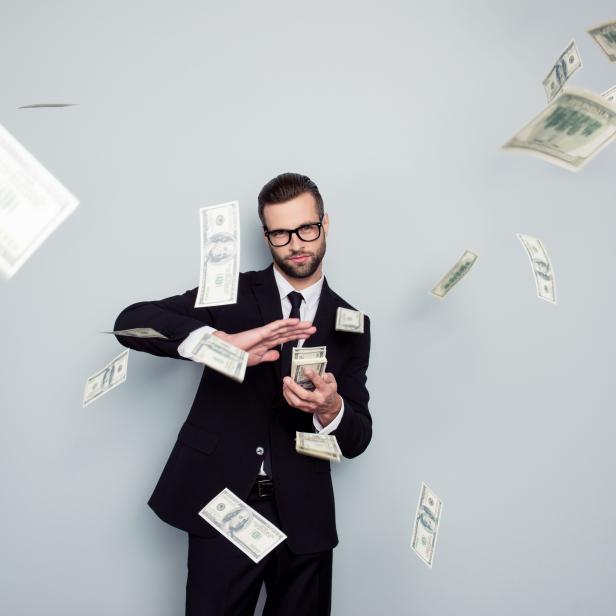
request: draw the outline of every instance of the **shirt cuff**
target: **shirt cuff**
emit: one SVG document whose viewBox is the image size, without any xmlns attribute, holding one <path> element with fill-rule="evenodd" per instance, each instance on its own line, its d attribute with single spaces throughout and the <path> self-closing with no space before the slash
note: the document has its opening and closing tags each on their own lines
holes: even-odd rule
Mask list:
<svg viewBox="0 0 616 616">
<path fill-rule="evenodd" d="M 342 404 L 340 411 L 337 415 L 335 419 L 326 426 L 324 428 L 319 421 L 316 414 L 313 414 L 313 424 L 318 433 L 325 435 L 329 434 L 335 430 L 341 422 L 344 411 L 344 401 L 341 396 Z"/>
<path fill-rule="evenodd" d="M 190 351 L 203 336 L 207 333 L 211 334 L 218 330 L 210 326 L 204 326 L 192 331 L 178 347 L 178 354 L 188 359 L 193 359 L 193 355 Z"/>
</svg>

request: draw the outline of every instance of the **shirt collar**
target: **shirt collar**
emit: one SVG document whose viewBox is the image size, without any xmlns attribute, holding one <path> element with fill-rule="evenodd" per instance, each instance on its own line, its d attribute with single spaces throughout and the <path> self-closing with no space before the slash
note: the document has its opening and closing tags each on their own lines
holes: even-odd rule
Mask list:
<svg viewBox="0 0 616 616">
<path fill-rule="evenodd" d="M 322 272 L 320 279 L 316 282 L 300 291 L 307 305 L 313 304 L 315 302 L 319 299 L 324 279 L 324 275 Z M 273 269 L 276 282 L 279 292 L 281 301 L 292 291 L 296 290 L 286 278 L 274 267 Z"/>
</svg>

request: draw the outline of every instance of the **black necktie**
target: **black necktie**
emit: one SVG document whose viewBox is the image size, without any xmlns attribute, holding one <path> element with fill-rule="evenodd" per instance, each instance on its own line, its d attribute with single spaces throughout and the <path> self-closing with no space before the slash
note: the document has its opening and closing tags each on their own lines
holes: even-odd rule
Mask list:
<svg viewBox="0 0 616 616">
<path fill-rule="evenodd" d="M 281 352 L 281 374 L 282 378 L 289 375 L 291 367 L 292 348 L 297 345 L 298 340 L 292 340 L 284 343 Z M 300 306 L 303 299 L 303 294 L 292 290 L 287 296 L 291 303 L 291 311 L 288 318 L 300 318 Z"/>
<path fill-rule="evenodd" d="M 292 348 L 297 345 L 298 340 L 292 340 L 283 344 L 280 355 L 281 367 L 281 377 L 289 375 L 291 366 Z M 291 303 L 291 311 L 288 318 L 300 318 L 300 307 L 303 297 L 301 293 L 292 290 L 287 296 Z M 272 477 L 270 446 L 265 450 L 264 465 L 264 470 L 268 476 Z M 282 382 L 279 385 L 282 390 Z"/>
</svg>

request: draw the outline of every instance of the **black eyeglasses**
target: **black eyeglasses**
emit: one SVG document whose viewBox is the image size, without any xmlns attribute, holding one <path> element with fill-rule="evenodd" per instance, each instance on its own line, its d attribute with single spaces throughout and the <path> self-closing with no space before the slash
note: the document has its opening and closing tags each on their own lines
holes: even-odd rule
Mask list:
<svg viewBox="0 0 616 616">
<path fill-rule="evenodd" d="M 270 244 L 275 247 L 281 247 L 290 243 L 293 234 L 296 234 L 300 240 L 307 242 L 311 242 L 316 240 L 320 237 L 322 225 L 321 221 L 314 223 L 309 223 L 292 230 L 280 229 L 269 231 L 264 226 L 264 235 L 267 237 Z"/>
</svg>

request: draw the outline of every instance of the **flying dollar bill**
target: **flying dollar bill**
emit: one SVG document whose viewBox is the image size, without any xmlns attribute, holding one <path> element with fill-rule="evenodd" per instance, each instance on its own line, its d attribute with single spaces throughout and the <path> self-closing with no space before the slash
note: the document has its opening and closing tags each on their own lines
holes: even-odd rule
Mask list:
<svg viewBox="0 0 616 616">
<path fill-rule="evenodd" d="M 59 108 L 72 106 L 76 106 L 79 104 L 69 103 L 37 103 L 36 104 L 32 104 L 20 106 L 18 109 L 44 108 Z"/>
<path fill-rule="evenodd" d="M 517 233 L 516 234 L 526 251 L 530 261 L 536 286 L 537 294 L 540 299 L 556 304 L 554 275 L 551 262 L 541 240 L 531 236 Z"/>
<path fill-rule="evenodd" d="M 574 40 L 572 41 L 560 56 L 548 75 L 543 81 L 543 85 L 546 92 L 548 102 L 552 101 L 561 91 L 564 85 L 576 72 L 582 68 L 582 62 Z"/>
<path fill-rule="evenodd" d="M 335 435 L 330 435 L 301 432 L 296 432 L 296 451 L 300 454 L 336 462 L 340 462 L 342 454 Z"/>
<path fill-rule="evenodd" d="M 337 307 L 335 330 L 358 333 L 364 333 L 364 315 L 362 312 L 341 307 Z"/>
<path fill-rule="evenodd" d="M 615 85 L 610 88 L 601 94 L 601 97 L 605 98 L 606 100 L 612 104 L 616 104 L 616 85 Z"/>
<path fill-rule="evenodd" d="M 611 62 L 616 62 L 616 20 L 607 22 L 588 30 L 588 32 L 606 55 Z"/>
<path fill-rule="evenodd" d="M 616 133 L 616 107 L 597 94 L 577 89 L 567 89 L 533 119 L 509 141 L 502 148 L 525 152 L 572 171 L 577 171 L 590 161 L 595 155 L 612 141 Z"/>
<path fill-rule="evenodd" d="M 236 303 L 239 277 L 240 257 L 240 231 L 239 204 L 237 201 L 200 208 L 201 256 L 200 280 L 195 304 L 195 308 L 232 304 Z"/>
<path fill-rule="evenodd" d="M 256 563 L 260 562 L 264 557 L 286 539 L 286 535 L 278 528 L 239 498 L 230 489 L 226 488 L 212 500 L 198 513 L 201 517 L 252 560 Z"/>
<path fill-rule="evenodd" d="M 0 275 L 7 279 L 11 278 L 39 247 L 77 207 L 79 201 L 33 157 L 7 130 L 0 126 Z"/>
<path fill-rule="evenodd" d="M 83 403 L 84 408 L 117 386 L 126 381 L 129 355 L 129 348 L 115 358 L 101 370 L 90 377 L 87 380 L 84 392 Z"/>
<path fill-rule="evenodd" d="M 133 328 L 133 329 L 110 331 L 105 331 L 101 333 L 125 336 L 127 337 L 146 338 L 152 338 L 167 339 L 169 338 L 156 330 L 151 328 Z"/>
<path fill-rule="evenodd" d="M 192 360 L 202 363 L 228 377 L 241 383 L 244 379 L 247 366 L 248 356 L 247 352 L 237 347 L 210 333 L 206 333 L 198 340 L 197 340 L 192 348 L 187 350 L 192 354 Z"/>
<path fill-rule="evenodd" d="M 442 512 L 443 502 L 426 484 L 422 482 L 419 499 L 414 522 L 411 543 L 411 547 L 424 563 L 432 568 L 434 554 Z"/>
<path fill-rule="evenodd" d="M 466 249 L 462 256 L 456 263 L 443 277 L 432 290 L 431 293 L 437 297 L 444 298 L 447 293 L 468 273 L 478 258 L 478 255 Z"/>
<path fill-rule="evenodd" d="M 306 370 L 311 369 L 315 371 L 319 376 L 323 376 L 327 364 L 326 351 L 326 346 L 314 347 L 303 347 L 293 347 L 292 351 L 291 372 L 291 377 L 297 383 L 305 389 L 311 391 L 315 389 L 313 382 L 306 374 Z"/>
</svg>

